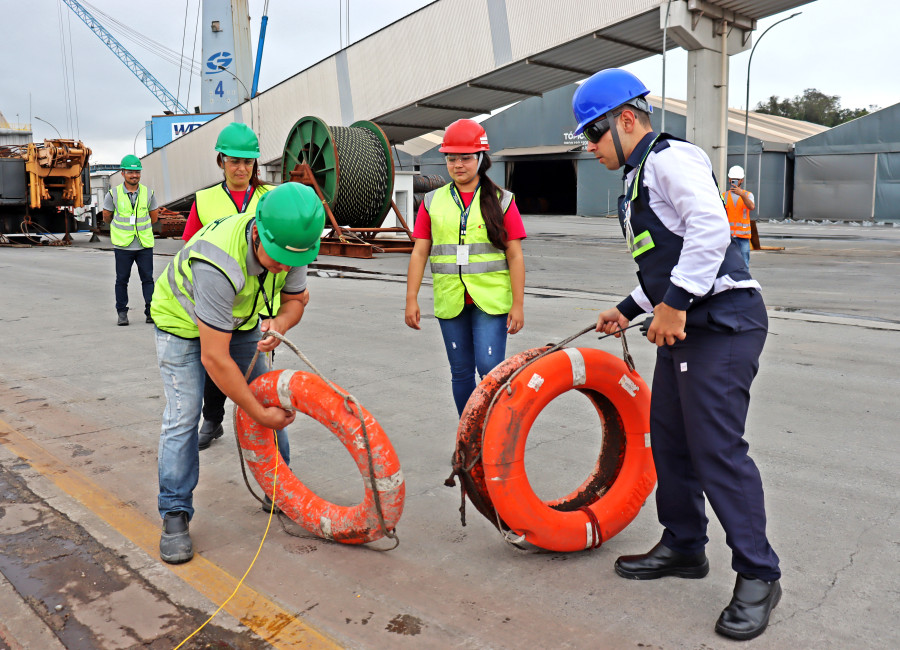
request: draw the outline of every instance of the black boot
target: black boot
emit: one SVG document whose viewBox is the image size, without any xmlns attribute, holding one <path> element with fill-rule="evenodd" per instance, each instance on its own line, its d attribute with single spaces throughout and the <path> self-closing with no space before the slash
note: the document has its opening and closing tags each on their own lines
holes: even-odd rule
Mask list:
<svg viewBox="0 0 900 650">
<path fill-rule="evenodd" d="M 764 632 L 768 624 L 771 612 L 779 602 L 782 592 L 779 581 L 775 580 L 770 582 L 738 574 L 731 602 L 722 612 L 715 626 L 715 631 L 724 636 L 739 640 L 747 640 L 755 638 Z"/>
<path fill-rule="evenodd" d="M 615 564 L 615 572 L 622 577 L 632 579 L 647 580 L 670 576 L 695 579 L 704 577 L 708 574 L 709 565 L 704 551 L 691 555 L 682 554 L 669 549 L 660 542 L 647 553 L 642 555 L 623 556 L 618 558 Z"/>
<path fill-rule="evenodd" d="M 180 511 L 165 514 L 159 547 L 161 559 L 170 564 L 179 564 L 191 560 L 194 554 L 189 529 L 188 512 Z"/>
<path fill-rule="evenodd" d="M 267 496 L 269 495 L 264 495 L 264 499 L 261 508 L 265 513 L 270 513 L 277 515 L 282 512 L 280 508 Z"/>
<path fill-rule="evenodd" d="M 223 435 L 223 426 L 221 422 L 216 423 L 206 420 L 205 419 L 198 433 L 198 449 L 203 450 L 209 447 L 214 439 L 217 439 Z"/>
<path fill-rule="evenodd" d="M 118 311 L 118 317 L 117 326 L 125 326 L 129 325 L 128 315 L 127 311 Z"/>
</svg>

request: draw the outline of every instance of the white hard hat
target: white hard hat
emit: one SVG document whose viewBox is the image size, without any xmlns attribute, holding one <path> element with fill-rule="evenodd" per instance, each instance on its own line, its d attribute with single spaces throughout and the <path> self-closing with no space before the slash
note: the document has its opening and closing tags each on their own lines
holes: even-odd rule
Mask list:
<svg viewBox="0 0 900 650">
<path fill-rule="evenodd" d="M 741 166 L 735 165 L 730 168 L 728 172 L 728 177 L 735 179 L 744 179 L 745 175 L 744 170 Z"/>
</svg>

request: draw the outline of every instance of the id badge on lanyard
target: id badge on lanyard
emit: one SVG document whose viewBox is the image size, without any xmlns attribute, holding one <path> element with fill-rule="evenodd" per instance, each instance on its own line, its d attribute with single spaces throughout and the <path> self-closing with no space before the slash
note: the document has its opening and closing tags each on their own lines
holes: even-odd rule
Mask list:
<svg viewBox="0 0 900 650">
<path fill-rule="evenodd" d="M 136 207 L 139 200 L 139 193 L 133 203 L 132 201 L 132 215 L 130 216 L 129 223 L 132 227 L 136 225 Z M 130 201 L 130 195 L 129 198 Z"/>
<path fill-rule="evenodd" d="M 451 195 L 460 210 L 460 242 L 465 242 L 466 228 L 469 212 L 480 187 L 480 181 L 473 194 L 472 202 L 466 207 L 463 206 L 461 196 L 457 196 L 457 194 L 455 186 L 451 187 Z M 469 245 L 462 243 L 457 244 L 456 259 L 457 266 L 464 266 L 469 264 Z"/>
</svg>

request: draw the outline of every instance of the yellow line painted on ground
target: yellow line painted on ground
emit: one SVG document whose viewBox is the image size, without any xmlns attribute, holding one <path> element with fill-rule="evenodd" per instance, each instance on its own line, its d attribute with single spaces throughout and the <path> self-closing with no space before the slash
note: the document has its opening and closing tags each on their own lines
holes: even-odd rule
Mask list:
<svg viewBox="0 0 900 650">
<path fill-rule="evenodd" d="M 158 557 L 160 524 L 149 521 L 137 510 L 120 500 L 56 457 L 46 449 L 0 419 L 0 443 L 54 483 L 60 489 L 92 511 L 120 533 L 154 558 Z M 297 618 L 245 583 L 224 609 L 276 648 L 342 648 L 335 641 Z M 167 565 L 159 561 L 192 587 L 218 606 L 230 596 L 238 582 L 238 578 L 197 554 L 190 562 L 180 565 Z"/>
</svg>

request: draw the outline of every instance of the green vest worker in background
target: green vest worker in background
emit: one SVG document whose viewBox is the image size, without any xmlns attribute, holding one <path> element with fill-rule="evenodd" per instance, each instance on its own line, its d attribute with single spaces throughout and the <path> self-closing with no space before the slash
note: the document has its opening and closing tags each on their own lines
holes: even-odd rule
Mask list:
<svg viewBox="0 0 900 650">
<path fill-rule="evenodd" d="M 154 237 L 151 225 L 158 220 L 158 211 L 154 192 L 140 183 L 142 165 L 135 155 L 127 155 L 122 159 L 120 167 L 125 183 L 110 190 L 105 197 L 103 207 L 103 218 L 108 224 L 111 219 L 110 236 L 114 249 L 116 268 L 115 295 L 119 326 L 128 326 L 128 284 L 133 263 L 137 265 L 144 298 L 146 322 L 151 323 L 150 304 L 153 291 L 153 253 Z"/>
<path fill-rule="evenodd" d="M 527 236 L 512 194 L 497 187 L 485 174 L 491 165 L 487 135 L 482 127 L 472 120 L 462 119 L 450 125 L 445 132 L 440 152 L 445 152 L 448 172 L 454 182 L 426 194 L 417 214 L 413 233 L 415 242 L 408 269 L 405 321 L 410 328 L 420 329 L 420 311 L 417 298 L 428 260 L 433 277 L 434 313 L 440 325 L 450 365 L 453 397 L 460 416 L 476 386 L 475 373 L 483 377 L 505 358 L 507 333 L 516 334 L 524 325 L 524 292 L 525 270 L 521 241 Z"/>
<path fill-rule="evenodd" d="M 255 215 L 259 199 L 274 186 L 262 184 L 258 176 L 258 159 L 260 155 L 258 138 L 252 129 L 244 124 L 233 122 L 220 131 L 215 147 L 217 164 L 223 171 L 223 182 L 196 193 L 195 200 L 185 227 L 183 238 L 186 243 L 205 225 L 219 218 L 238 213 Z M 202 414 L 203 422 L 199 430 L 198 445 L 199 450 L 207 449 L 214 440 L 222 436 L 226 397 L 207 374 L 205 385 Z M 277 309 L 277 304 L 271 304 L 272 309 Z M 264 314 L 270 318 L 272 314 L 268 313 Z"/>
<path fill-rule="evenodd" d="M 284 428 L 293 421 L 296 413 L 260 404 L 247 383 L 269 370 L 265 355 L 260 355 L 247 381 L 243 378 L 257 350 L 263 353 L 273 350 L 280 341 L 275 338 L 260 339 L 264 331 L 285 333 L 300 321 L 309 299 L 306 265 L 316 257 L 324 224 L 324 209 L 314 190 L 298 183 L 286 183 L 265 194 L 259 202 L 257 215 L 237 214 L 212 221 L 197 233 L 174 258 L 157 281 L 150 310 L 156 325 L 157 355 L 166 398 L 158 457 L 159 483 L 158 509 L 164 520 L 159 553 L 163 560 L 177 565 L 194 557 L 188 525 L 195 511 L 192 498 L 199 476 L 198 429 L 206 371 L 219 388 L 255 421 L 277 431 L 277 444 L 285 464 L 289 463 L 289 443 Z M 281 304 L 273 318 L 259 322 L 259 314 L 279 295 Z"/>
</svg>

